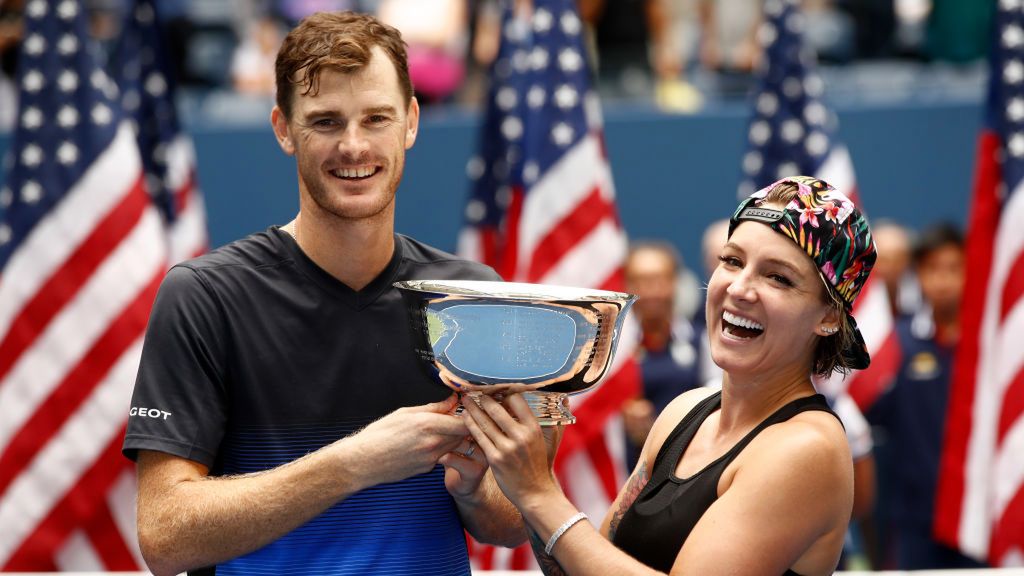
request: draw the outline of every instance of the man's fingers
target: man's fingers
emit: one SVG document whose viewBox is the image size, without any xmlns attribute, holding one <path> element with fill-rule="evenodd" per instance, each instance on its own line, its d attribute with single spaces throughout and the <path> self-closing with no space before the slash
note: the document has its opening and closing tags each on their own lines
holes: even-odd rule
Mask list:
<svg viewBox="0 0 1024 576">
<path fill-rule="evenodd" d="M 455 408 L 458 404 L 458 397 L 454 392 L 443 400 L 436 402 L 420 406 L 415 406 L 408 409 L 411 411 L 417 411 L 432 412 L 442 414 L 452 414 Z"/>
</svg>

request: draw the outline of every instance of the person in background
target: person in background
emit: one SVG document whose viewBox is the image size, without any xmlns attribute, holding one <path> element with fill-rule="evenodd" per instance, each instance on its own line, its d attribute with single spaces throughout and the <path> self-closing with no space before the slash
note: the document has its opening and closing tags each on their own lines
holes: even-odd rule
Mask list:
<svg viewBox="0 0 1024 576">
<path fill-rule="evenodd" d="M 729 219 L 720 219 L 714 221 L 705 228 L 702 237 L 702 253 L 705 278 L 705 290 L 701 293 L 706 297 L 706 287 L 719 263 L 719 256 L 728 239 L 729 225 Z M 712 359 L 705 315 L 701 313 L 694 316 L 694 325 L 700 333 L 699 342 L 701 370 L 701 382 L 705 385 L 712 385 L 717 387 L 721 385 L 721 370 Z M 703 298 L 699 309 L 703 311 L 706 298 Z"/>
<path fill-rule="evenodd" d="M 246 23 L 245 32 L 241 41 L 236 47 L 232 56 L 231 69 L 232 82 L 235 90 L 248 94 L 269 95 L 275 92 L 274 62 L 283 37 L 280 21 L 268 14 L 263 14 Z"/>
<path fill-rule="evenodd" d="M 407 45 L 410 74 L 417 98 L 422 105 L 447 102 L 461 86 L 466 72 L 465 68 L 469 35 L 467 0 L 379 0 L 377 15 L 380 20 L 399 29 L 402 33 Z"/>
<path fill-rule="evenodd" d="M 896 328 L 902 359 L 894 382 L 867 412 L 869 421 L 885 433 L 888 466 L 880 468 L 879 480 L 890 497 L 891 517 L 887 519 L 893 528 L 897 568 L 906 570 L 979 567 L 977 563 L 935 540 L 932 535 L 934 504 L 954 352 L 960 335 L 960 309 L 965 278 L 965 259 L 963 239 L 957 228 L 950 224 L 937 224 L 920 233 L 912 254 L 913 267 L 919 282 L 924 304 L 915 314 L 898 319 Z"/>
<path fill-rule="evenodd" d="M 668 242 L 646 241 L 632 244 L 625 265 L 626 290 L 639 297 L 631 309 L 640 326 L 641 342 L 637 349 L 642 378 L 642 395 L 625 403 L 622 413 L 627 438 L 626 455 L 628 468 L 633 468 L 656 418 L 667 405 L 680 394 L 700 385 L 699 338 L 700 334 L 687 319 L 676 314 L 677 281 L 682 263 L 676 249 Z"/>
<path fill-rule="evenodd" d="M 912 236 L 910 230 L 894 221 L 882 219 L 873 225 L 873 233 L 878 252 L 875 270 L 876 277 L 884 281 L 888 295 L 893 318 L 907 314 L 912 314 L 920 305 L 920 293 L 911 265 Z"/>
</svg>

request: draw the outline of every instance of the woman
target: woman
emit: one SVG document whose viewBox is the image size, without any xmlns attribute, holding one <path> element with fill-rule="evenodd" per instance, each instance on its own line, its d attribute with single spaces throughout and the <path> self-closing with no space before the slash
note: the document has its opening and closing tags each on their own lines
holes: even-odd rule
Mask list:
<svg viewBox="0 0 1024 576">
<path fill-rule="evenodd" d="M 730 222 L 729 239 L 719 255 L 720 263 L 709 281 L 706 313 L 712 358 L 724 371 L 722 392 L 699 389 L 682 394 L 659 416 L 642 450 L 639 463 L 598 530 L 591 528 L 560 490 L 550 470 L 542 435 L 523 398 L 513 395 L 500 404 L 489 398 L 465 403 L 468 428 L 485 455 L 500 486 L 528 523 L 540 564 L 548 574 L 625 574 L 663 572 L 675 574 L 832 574 L 838 560 L 853 500 L 852 461 L 841 424 L 812 386 L 811 375 L 865 368 L 870 359 L 850 311 L 876 257 L 866 220 L 845 196 L 819 179 L 792 176 L 759 191 L 740 204 Z"/>
</svg>

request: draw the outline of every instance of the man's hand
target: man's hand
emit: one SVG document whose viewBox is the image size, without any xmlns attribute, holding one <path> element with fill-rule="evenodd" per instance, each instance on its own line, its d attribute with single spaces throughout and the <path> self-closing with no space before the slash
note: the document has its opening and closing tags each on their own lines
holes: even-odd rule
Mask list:
<svg viewBox="0 0 1024 576">
<path fill-rule="evenodd" d="M 430 471 L 444 455 L 454 450 L 463 442 L 469 433 L 462 419 L 452 414 L 458 400 L 454 394 L 442 401 L 421 406 L 401 408 L 374 422 L 355 435 L 339 442 L 339 446 L 352 442 L 367 465 L 359 467 L 364 476 L 364 487 L 383 483 L 399 481 L 412 476 Z"/>
<path fill-rule="evenodd" d="M 445 466 L 445 485 L 449 492 L 456 500 L 474 498 L 488 468 L 485 456 L 469 435 L 457 449 L 442 456 L 439 462 Z"/>
</svg>

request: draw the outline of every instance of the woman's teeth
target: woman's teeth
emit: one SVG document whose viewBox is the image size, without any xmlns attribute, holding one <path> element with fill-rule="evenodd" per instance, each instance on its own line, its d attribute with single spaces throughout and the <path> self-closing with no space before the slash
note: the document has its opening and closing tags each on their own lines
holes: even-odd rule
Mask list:
<svg viewBox="0 0 1024 576">
<path fill-rule="evenodd" d="M 727 334 L 741 338 L 748 338 L 755 337 L 764 331 L 764 326 L 752 320 L 738 316 L 727 311 L 724 311 L 722 317 L 724 322 L 723 329 Z"/>
</svg>

